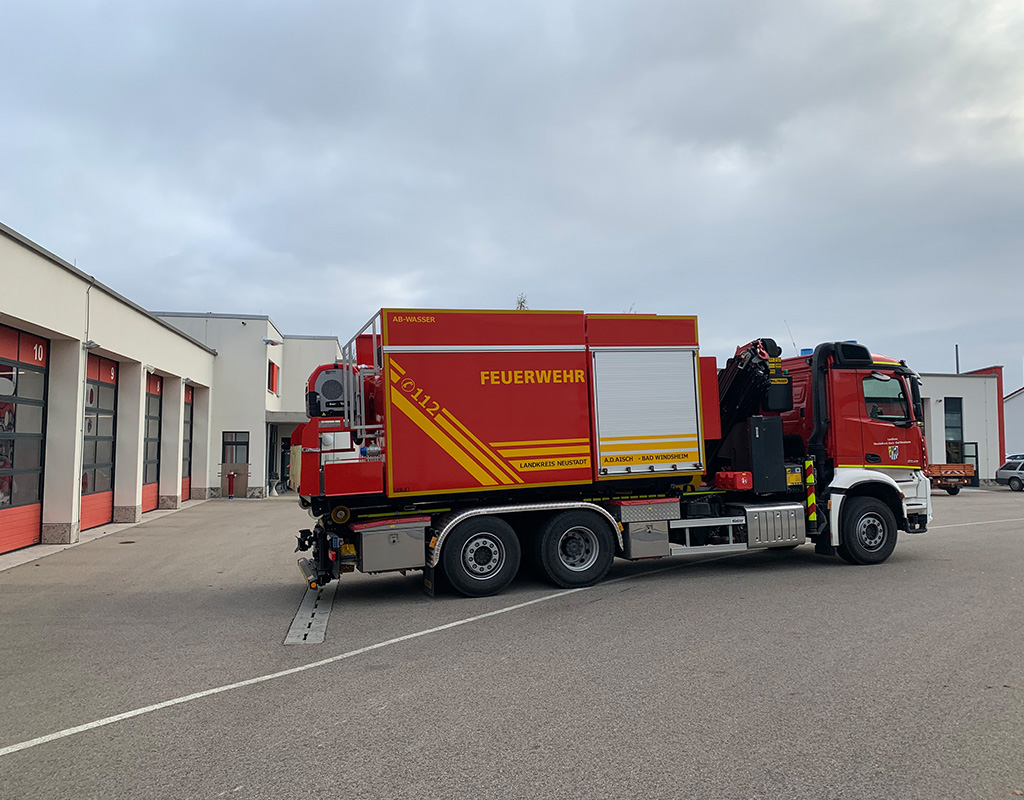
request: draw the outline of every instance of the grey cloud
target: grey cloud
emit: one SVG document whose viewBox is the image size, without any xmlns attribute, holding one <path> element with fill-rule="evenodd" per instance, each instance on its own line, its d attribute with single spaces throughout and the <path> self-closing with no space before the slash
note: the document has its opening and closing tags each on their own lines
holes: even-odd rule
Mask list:
<svg viewBox="0 0 1024 800">
<path fill-rule="evenodd" d="M 1010 384 L 1021 383 L 1021 339 L 1006 334 L 1023 304 L 1010 276 L 1020 269 L 1022 211 L 1022 12 L 1005 3 L 934 2 L 554 2 L 501 5 L 410 1 L 392 3 L 165 3 L 21 4 L 12 8 L 0 42 L 0 100 L 8 123 L 0 129 L 0 154 L 11 168 L 0 190 L 0 218 L 148 307 L 268 313 L 288 332 L 353 332 L 378 305 L 509 306 L 525 291 L 532 306 L 699 314 L 705 343 L 724 357 L 736 343 L 765 333 L 787 342 L 786 319 L 801 345 L 828 338 L 860 338 L 876 349 L 912 358 L 920 369 L 946 369 L 955 339 L 976 363 L 1006 362 Z"/>
</svg>

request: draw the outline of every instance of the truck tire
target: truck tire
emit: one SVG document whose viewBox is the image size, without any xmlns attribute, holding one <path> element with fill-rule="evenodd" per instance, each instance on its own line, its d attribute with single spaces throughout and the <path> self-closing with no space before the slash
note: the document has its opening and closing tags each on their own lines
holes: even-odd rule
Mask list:
<svg viewBox="0 0 1024 800">
<path fill-rule="evenodd" d="M 601 580 L 607 573 L 614 559 L 615 549 L 614 534 L 607 521 L 593 512 L 582 510 L 570 510 L 550 518 L 541 528 L 536 543 L 539 565 L 544 575 L 558 586 L 565 588 L 576 588 L 590 586 Z"/>
<path fill-rule="evenodd" d="M 494 516 L 478 516 L 466 520 L 455 527 L 444 542 L 441 561 L 446 578 L 456 590 L 467 596 L 478 597 L 496 594 L 505 588 L 515 576 L 519 568 L 521 555 L 519 541 L 513 529 L 503 520 Z"/>
<path fill-rule="evenodd" d="M 855 497 L 847 500 L 842 512 L 841 543 L 837 551 L 842 558 L 850 563 L 863 565 L 883 563 L 891 555 L 896 545 L 897 531 L 895 518 L 890 508 L 884 502 L 872 497 Z"/>
<path fill-rule="evenodd" d="M 947 493 L 952 496 L 959 494 L 961 486 L 950 486 L 946 488 Z"/>
<path fill-rule="evenodd" d="M 1012 491 L 1020 491 L 1024 490 L 1024 484 L 1020 479 L 1016 477 L 1010 478 L 1008 483 L 1009 487 Z"/>
</svg>

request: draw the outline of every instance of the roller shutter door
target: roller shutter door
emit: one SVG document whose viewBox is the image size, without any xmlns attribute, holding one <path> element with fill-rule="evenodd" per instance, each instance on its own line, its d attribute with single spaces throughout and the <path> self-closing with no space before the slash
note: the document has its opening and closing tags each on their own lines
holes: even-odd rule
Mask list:
<svg viewBox="0 0 1024 800">
<path fill-rule="evenodd" d="M 142 494 L 142 512 L 154 510 L 158 507 L 159 493 L 161 416 L 162 408 L 162 378 L 150 373 L 147 377 L 147 392 L 145 409 L 144 448 L 144 464 Z"/>
<path fill-rule="evenodd" d="M 42 489 L 44 469 L 47 372 L 49 341 L 5 326 L 0 326 L 0 553 L 6 552 L 39 543 L 42 519 Z"/>
<path fill-rule="evenodd" d="M 184 392 L 182 462 L 182 473 L 181 496 L 182 502 L 190 499 L 191 480 L 192 430 L 194 391 L 193 386 L 186 386 Z"/>
<path fill-rule="evenodd" d="M 113 522 L 113 488 L 115 461 L 116 411 L 118 366 L 116 362 L 90 355 L 87 362 L 87 372 L 83 435 L 83 466 L 82 470 L 81 529 L 85 530 Z"/>
</svg>

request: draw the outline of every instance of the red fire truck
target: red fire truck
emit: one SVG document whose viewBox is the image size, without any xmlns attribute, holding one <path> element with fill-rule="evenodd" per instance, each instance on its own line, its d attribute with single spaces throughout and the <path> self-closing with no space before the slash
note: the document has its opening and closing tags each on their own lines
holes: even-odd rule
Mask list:
<svg viewBox="0 0 1024 800">
<path fill-rule="evenodd" d="M 795 547 L 810 540 L 819 553 L 838 555 L 852 564 L 877 564 L 890 557 L 899 531 L 924 533 L 931 515 L 918 376 L 903 362 L 873 354 L 860 343 L 821 343 L 811 355 L 784 359 L 774 340 L 760 339 L 739 348 L 720 371 L 714 357 L 700 356 L 695 316 L 604 315 L 579 312 L 381 309 L 345 346 L 340 361 L 318 367 L 307 381 L 308 421 L 294 432 L 291 485 L 317 524 L 298 536 L 299 567 L 312 589 L 355 569 L 368 573 L 423 569 L 428 593 L 442 576 L 459 592 L 472 596 L 492 595 L 508 585 L 525 559 L 559 587 L 591 586 L 606 574 L 615 556 L 637 561 L 685 553 Z"/>
</svg>

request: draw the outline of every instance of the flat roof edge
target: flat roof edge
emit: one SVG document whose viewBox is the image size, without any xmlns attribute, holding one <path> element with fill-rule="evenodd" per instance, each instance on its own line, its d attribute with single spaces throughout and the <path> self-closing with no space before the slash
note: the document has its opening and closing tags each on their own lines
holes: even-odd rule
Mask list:
<svg viewBox="0 0 1024 800">
<path fill-rule="evenodd" d="M 94 286 L 116 300 L 149 318 L 163 327 L 213 355 L 217 356 L 217 351 L 163 320 L 104 284 L 65 260 L 19 233 L 0 221 L 0 233 L 20 245 L 42 257 L 59 267 Z"/>
<path fill-rule="evenodd" d="M 972 372 L 952 373 L 924 372 L 920 372 L 921 377 L 965 378 L 978 379 L 996 379 L 998 376 L 994 373 L 976 373 Z"/>
<path fill-rule="evenodd" d="M 167 317 L 194 318 L 235 319 L 252 320 L 258 320 L 267 321 L 273 323 L 271 319 L 268 315 L 254 314 L 242 314 L 211 312 L 186 312 L 164 311 L 153 311 L 152 313 L 158 316 Z"/>
<path fill-rule="evenodd" d="M 333 341 L 340 344 L 340 340 L 337 336 L 323 335 L 304 335 L 282 334 L 285 339 L 313 340 L 328 341 Z"/>
</svg>

